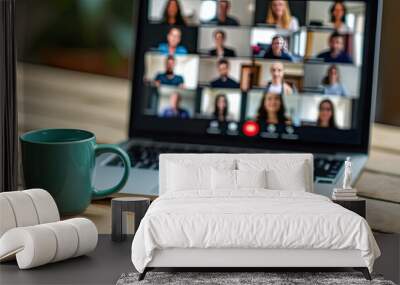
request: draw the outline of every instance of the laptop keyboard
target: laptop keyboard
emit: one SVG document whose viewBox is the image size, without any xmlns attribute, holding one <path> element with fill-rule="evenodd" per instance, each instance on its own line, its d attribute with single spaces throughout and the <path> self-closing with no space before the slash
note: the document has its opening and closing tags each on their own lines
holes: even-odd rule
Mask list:
<svg viewBox="0 0 400 285">
<path fill-rule="evenodd" d="M 216 153 L 221 152 L 228 153 L 234 151 L 221 150 L 203 147 L 193 147 L 187 146 L 181 148 L 177 147 L 150 146 L 140 145 L 132 145 L 127 152 L 131 161 L 131 165 L 133 168 L 148 169 L 158 170 L 158 162 L 159 154 L 164 153 Z M 321 158 L 314 158 L 314 181 L 318 178 L 334 180 L 344 163 L 345 160 Z M 117 166 L 123 166 L 118 156 L 108 163 L 108 165 Z"/>
<path fill-rule="evenodd" d="M 136 145 L 132 145 L 127 152 L 130 158 L 131 162 L 131 166 L 135 168 L 147 169 L 151 169 L 158 170 L 158 162 L 159 154 L 164 153 L 200 153 L 204 152 L 211 153 L 218 152 L 208 149 L 195 148 L 191 148 L 163 147 L 150 146 Z M 119 158 L 115 158 L 107 165 L 118 166 L 122 166 L 122 163 Z"/>
<path fill-rule="evenodd" d="M 317 178 L 322 178 L 335 179 L 341 168 L 344 163 L 344 160 L 333 159 L 319 158 L 314 158 L 314 180 Z"/>
</svg>

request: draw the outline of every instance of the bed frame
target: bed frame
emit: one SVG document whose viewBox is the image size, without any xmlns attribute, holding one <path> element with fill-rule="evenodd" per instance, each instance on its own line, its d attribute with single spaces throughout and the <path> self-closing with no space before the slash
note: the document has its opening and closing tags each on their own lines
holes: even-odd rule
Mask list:
<svg viewBox="0 0 400 285">
<path fill-rule="evenodd" d="M 252 271 L 255 269 L 262 271 L 269 269 L 285 268 L 289 271 L 297 268 L 308 269 L 314 272 L 316 268 L 321 269 L 353 268 L 362 272 L 366 279 L 371 280 L 370 274 L 365 262 L 361 256 L 360 250 L 302 249 L 271 249 L 237 248 L 200 249 L 188 248 L 171 248 L 169 249 L 159 249 L 155 251 L 152 259 L 143 272 L 139 276 L 139 280 L 143 280 L 147 272 L 156 268 L 183 268 L 187 269 L 200 268 L 214 271 L 218 268 L 228 268 L 235 271 Z M 187 159 L 193 161 L 200 161 L 204 160 L 211 161 L 216 158 L 221 159 L 233 159 L 254 157 L 256 159 L 302 159 L 306 162 L 307 192 L 313 192 L 313 156 L 310 154 L 204 154 L 200 155 L 196 154 L 162 154 L 160 157 L 159 187 L 160 195 L 166 192 L 165 186 L 167 181 L 167 161 L 177 159 Z"/>
<path fill-rule="evenodd" d="M 285 268 L 289 271 L 297 268 L 315 270 L 324 271 L 321 269 L 353 268 L 354 270 L 361 271 L 367 280 L 371 280 L 371 276 L 359 250 L 340 250 L 318 249 L 233 249 L 229 248 L 225 249 L 213 249 L 174 248 L 170 249 L 156 250 L 152 260 L 145 269 L 139 276 L 139 280 L 143 280 L 147 272 L 157 268 L 164 268 L 207 269 L 207 271 L 212 271 L 223 268 L 235 271 L 262 271 L 281 268 Z"/>
</svg>

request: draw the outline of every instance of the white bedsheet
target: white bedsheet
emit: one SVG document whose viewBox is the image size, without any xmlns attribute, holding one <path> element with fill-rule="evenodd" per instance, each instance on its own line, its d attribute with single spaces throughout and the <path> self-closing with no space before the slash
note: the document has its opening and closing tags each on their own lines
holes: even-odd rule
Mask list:
<svg viewBox="0 0 400 285">
<path fill-rule="evenodd" d="M 141 223 L 134 238 L 132 246 L 132 261 L 136 269 L 141 273 L 152 258 L 155 249 L 175 248 L 254 248 L 325 249 L 359 249 L 367 267 L 372 271 L 374 260 L 380 255 L 380 251 L 373 236 L 370 228 L 365 219 L 354 213 L 341 207 L 322 196 L 305 192 L 291 191 L 280 191 L 249 189 L 246 191 L 239 191 L 222 194 L 218 197 L 205 195 L 199 196 L 196 191 L 186 191 L 182 193 L 175 193 L 165 194 L 153 202 Z"/>
</svg>

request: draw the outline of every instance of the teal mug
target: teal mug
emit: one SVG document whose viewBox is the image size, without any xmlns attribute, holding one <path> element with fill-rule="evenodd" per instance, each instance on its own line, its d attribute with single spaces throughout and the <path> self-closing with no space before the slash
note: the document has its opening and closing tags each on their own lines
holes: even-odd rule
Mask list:
<svg viewBox="0 0 400 285">
<path fill-rule="evenodd" d="M 100 198 L 111 194 L 117 192 L 122 189 L 128 180 L 130 169 L 130 159 L 126 152 L 116 145 L 98 145 L 94 134 L 88 131 L 72 129 L 43 129 L 29 132 L 20 136 L 23 173 L 26 188 L 42 188 L 48 191 L 52 195 L 55 200 L 59 210 L 62 215 L 69 215 L 82 213 L 88 206 L 93 198 Z M 117 155 L 122 159 L 124 166 L 124 173 L 119 183 L 115 186 L 111 188 L 103 190 L 96 189 L 93 185 L 93 176 L 95 165 L 95 157 L 104 153 L 113 153 Z"/>
</svg>

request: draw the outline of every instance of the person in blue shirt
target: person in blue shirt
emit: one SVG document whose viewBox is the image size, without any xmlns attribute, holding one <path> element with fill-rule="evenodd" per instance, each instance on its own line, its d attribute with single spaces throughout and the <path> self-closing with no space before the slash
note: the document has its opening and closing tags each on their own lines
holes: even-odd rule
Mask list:
<svg viewBox="0 0 400 285">
<path fill-rule="evenodd" d="M 154 80 L 156 85 L 158 86 L 163 85 L 175 86 L 183 88 L 184 81 L 183 77 L 174 73 L 175 62 L 175 58 L 172 56 L 168 56 L 166 59 L 166 69 L 164 73 L 158 73 L 155 78 Z"/>
<path fill-rule="evenodd" d="M 328 69 L 327 74 L 324 78 L 322 82 L 323 92 L 324 94 L 329 95 L 348 96 L 348 92 L 344 85 L 342 84 L 340 80 L 340 76 L 338 66 L 334 65 L 331 65 Z"/>
<path fill-rule="evenodd" d="M 187 48 L 182 45 L 180 45 L 182 36 L 182 33 L 180 29 L 176 27 L 172 27 L 169 31 L 167 35 L 167 42 L 165 43 L 160 43 L 158 47 L 158 51 L 162 54 L 167 55 L 184 55 L 188 53 Z"/>
<path fill-rule="evenodd" d="M 269 59 L 293 61 L 293 59 L 291 55 L 286 51 L 285 44 L 286 43 L 284 38 L 280 35 L 275 35 L 272 39 L 271 45 L 264 55 L 264 58 Z"/>
<path fill-rule="evenodd" d="M 353 62 L 352 58 L 348 55 L 344 49 L 344 39 L 343 35 L 337 32 L 335 32 L 330 35 L 329 40 L 329 50 L 320 53 L 320 54 L 316 57 L 324 60 L 324 62 L 346 63 L 353 63 Z"/>
<path fill-rule="evenodd" d="M 229 77 L 229 62 L 225 59 L 221 59 L 217 62 L 218 74 L 219 72 L 219 77 L 214 80 L 210 83 L 211 87 L 216 88 L 240 88 L 240 84 L 236 81 L 233 79 Z"/>
<path fill-rule="evenodd" d="M 181 95 L 177 92 L 176 91 L 171 93 L 169 100 L 170 106 L 163 110 L 161 116 L 165 118 L 172 118 L 187 119 L 191 116 L 189 116 L 189 112 L 183 108 L 180 107 L 181 99 L 182 101 Z"/>
</svg>

